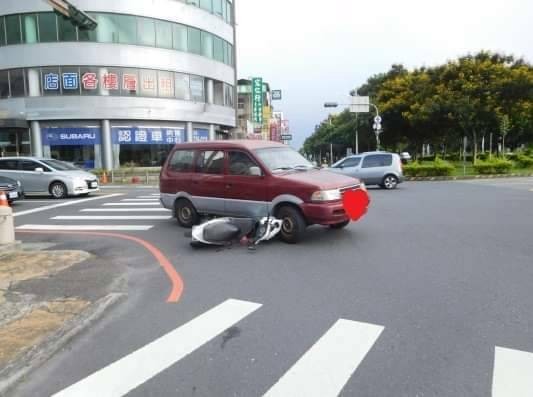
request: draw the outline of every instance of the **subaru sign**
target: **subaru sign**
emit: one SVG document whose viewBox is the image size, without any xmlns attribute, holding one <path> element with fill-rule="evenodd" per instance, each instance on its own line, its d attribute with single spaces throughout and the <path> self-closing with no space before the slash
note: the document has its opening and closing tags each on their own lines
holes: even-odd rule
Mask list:
<svg viewBox="0 0 533 397">
<path fill-rule="evenodd" d="M 101 143 L 101 129 L 97 127 L 66 128 L 55 128 L 42 128 L 43 145 L 48 146 L 83 146 L 99 144 Z"/>
</svg>

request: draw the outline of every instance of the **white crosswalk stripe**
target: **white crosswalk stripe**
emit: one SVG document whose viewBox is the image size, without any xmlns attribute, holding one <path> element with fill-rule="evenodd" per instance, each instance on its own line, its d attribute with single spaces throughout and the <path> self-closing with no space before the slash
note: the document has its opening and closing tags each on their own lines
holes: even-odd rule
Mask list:
<svg viewBox="0 0 533 397">
<path fill-rule="evenodd" d="M 533 353 L 510 349 L 496 346 L 495 351 L 492 394 L 492 397 L 505 397 L 509 396 L 516 397 L 529 397 L 533 396 Z"/>
<path fill-rule="evenodd" d="M 53 397 L 118 397 L 123 396 L 188 355 L 258 309 L 261 305 L 256 303 L 230 299 L 204 313 L 184 325 L 141 348 L 54 395 Z"/>
<path fill-rule="evenodd" d="M 83 209 L 79 212 L 167 212 L 171 211 L 169 209 L 161 208 L 89 208 L 87 209 Z"/>
<path fill-rule="evenodd" d="M 103 206 L 141 206 L 154 205 L 158 206 L 161 205 L 160 202 L 156 201 L 158 202 L 141 202 L 143 203 L 135 202 L 124 202 L 114 203 L 116 202 L 110 203 L 104 203 Z"/>
<path fill-rule="evenodd" d="M 377 340 L 384 328 L 381 326 L 340 319 L 295 363 L 265 395 L 265 397 L 296 397 L 300 396 L 313 397 L 330 397 L 337 396 Z"/>
<path fill-rule="evenodd" d="M 160 203 L 160 202 L 158 198 L 136 198 L 132 199 L 124 199 L 120 201 L 127 202 L 143 202 L 147 203 L 154 202 Z"/>
<path fill-rule="evenodd" d="M 154 225 L 61 225 L 53 224 L 55 225 L 37 224 L 27 224 L 16 227 L 16 230 L 23 230 L 46 231 L 146 231 L 151 229 Z"/>
<path fill-rule="evenodd" d="M 120 216 L 108 215 L 82 216 L 56 216 L 49 219 L 56 220 L 165 220 L 172 219 L 172 216 L 166 215 L 156 215 L 138 216 L 126 215 Z"/>
</svg>

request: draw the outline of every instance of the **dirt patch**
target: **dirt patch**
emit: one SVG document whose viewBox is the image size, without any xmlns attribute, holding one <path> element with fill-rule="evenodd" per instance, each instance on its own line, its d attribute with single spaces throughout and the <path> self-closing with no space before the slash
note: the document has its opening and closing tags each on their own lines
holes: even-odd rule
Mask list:
<svg viewBox="0 0 533 397">
<path fill-rule="evenodd" d="M 4 365 L 31 348 L 49 335 L 57 330 L 67 321 L 83 311 L 89 304 L 89 302 L 76 299 L 69 299 L 61 301 L 47 302 L 31 311 L 22 317 L 6 324 L 0 328 L 0 362 L 0 366 Z"/>
</svg>

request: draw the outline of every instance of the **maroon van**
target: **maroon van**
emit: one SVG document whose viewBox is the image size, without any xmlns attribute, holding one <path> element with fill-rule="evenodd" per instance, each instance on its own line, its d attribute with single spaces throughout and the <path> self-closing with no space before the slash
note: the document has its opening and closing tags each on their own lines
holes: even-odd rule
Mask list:
<svg viewBox="0 0 533 397">
<path fill-rule="evenodd" d="M 250 217 L 258 218 L 270 214 L 284 221 L 280 235 L 285 242 L 294 243 L 300 239 L 306 227 L 313 224 L 327 225 L 337 229 L 345 227 L 350 221 L 343 207 L 342 195 L 346 190 L 366 189 L 363 183 L 354 178 L 317 169 L 300 154 L 284 144 L 266 141 L 250 140 L 239 141 L 218 141 L 178 144 L 170 153 L 161 171 L 160 180 L 161 201 L 164 207 L 172 210 L 181 226 L 190 227 L 199 222 L 201 214 L 221 216 Z"/>
</svg>

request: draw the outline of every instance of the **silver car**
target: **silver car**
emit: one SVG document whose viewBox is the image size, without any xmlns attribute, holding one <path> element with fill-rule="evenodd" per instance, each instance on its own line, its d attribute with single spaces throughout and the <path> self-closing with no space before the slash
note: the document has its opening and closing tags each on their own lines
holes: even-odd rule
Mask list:
<svg viewBox="0 0 533 397">
<path fill-rule="evenodd" d="M 328 171 L 339 173 L 357 178 L 361 180 L 368 185 L 378 185 L 386 189 L 395 189 L 399 183 L 404 181 L 401 159 L 399 155 L 386 152 L 368 152 L 361 154 L 347 157 L 339 161 L 331 166 Z"/>
<path fill-rule="evenodd" d="M 23 187 L 25 194 L 49 194 L 55 198 L 63 198 L 69 196 L 87 195 L 92 192 L 95 192 L 99 190 L 98 182 L 96 176 L 88 172 L 82 170 L 68 163 L 53 159 L 29 157 L 4 157 L 0 159 L 0 176 L 5 176 L 20 181 Z"/>
</svg>

